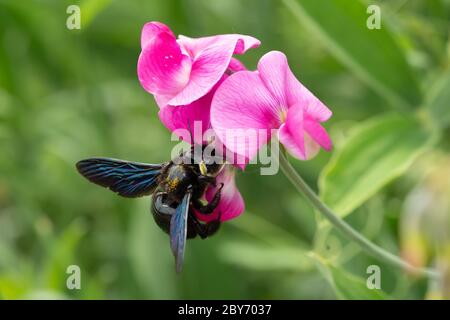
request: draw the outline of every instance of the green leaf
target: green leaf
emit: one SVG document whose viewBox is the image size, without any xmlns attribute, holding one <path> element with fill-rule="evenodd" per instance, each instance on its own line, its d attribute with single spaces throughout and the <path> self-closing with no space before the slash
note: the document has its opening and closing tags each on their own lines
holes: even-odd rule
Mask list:
<svg viewBox="0 0 450 320">
<path fill-rule="evenodd" d="M 319 183 L 322 198 L 326 204 L 342 217 L 347 215 L 367 200 L 385 185 L 405 172 L 414 161 L 434 139 L 434 135 L 422 127 L 418 120 L 411 116 L 403 115 L 385 115 L 364 122 L 354 129 L 348 138 L 323 170 Z"/>
<path fill-rule="evenodd" d="M 319 255 L 315 254 L 311 254 L 309 255 L 313 260 L 317 269 L 330 284 L 338 298 L 352 300 L 381 300 L 390 298 L 382 289 L 369 289 L 366 280 L 350 273 L 340 267 L 332 265 L 330 262 Z"/>
<path fill-rule="evenodd" d="M 441 127 L 446 127 L 450 125 L 450 72 L 448 72 L 440 79 L 431 94 L 427 106 L 431 114 L 433 121 Z"/>
<path fill-rule="evenodd" d="M 273 245 L 283 245 L 285 244 L 298 246 L 304 249 L 308 246 L 301 240 L 282 228 L 274 224 L 268 220 L 247 210 L 246 212 L 237 219 L 230 220 L 228 224 L 252 236 L 265 243 Z"/>
<path fill-rule="evenodd" d="M 82 19 L 82 27 L 86 27 L 91 24 L 94 19 L 98 15 L 104 10 L 106 9 L 111 2 L 111 0 L 84 0 L 81 4 L 80 8 Z"/>
<path fill-rule="evenodd" d="M 313 266 L 310 258 L 305 250 L 301 248 L 287 245 L 283 246 L 273 246 L 237 241 L 229 241 L 222 245 L 220 249 L 220 252 L 223 258 L 230 263 L 249 269 L 259 271 L 295 271 L 300 272 L 310 270 Z"/>
<path fill-rule="evenodd" d="M 357 300 L 383 300 L 388 298 L 386 294 L 380 289 L 369 289 L 364 279 L 351 274 L 346 271 L 339 268 L 333 266 L 329 266 L 329 268 L 331 275 L 334 289 L 338 297 L 342 299 Z"/>
<path fill-rule="evenodd" d="M 302 24 L 311 29 L 320 41 L 328 48 L 333 55 L 376 91 L 390 101 L 395 107 L 416 106 L 420 104 L 421 100 L 420 91 L 412 72 L 407 63 L 405 57 L 390 33 L 383 16 L 381 20 L 381 28 L 370 30 L 366 25 L 369 15 L 366 11 L 368 6 L 358 1 L 338 0 L 319 1 L 315 0 L 284 0 L 284 2 Z"/>
</svg>

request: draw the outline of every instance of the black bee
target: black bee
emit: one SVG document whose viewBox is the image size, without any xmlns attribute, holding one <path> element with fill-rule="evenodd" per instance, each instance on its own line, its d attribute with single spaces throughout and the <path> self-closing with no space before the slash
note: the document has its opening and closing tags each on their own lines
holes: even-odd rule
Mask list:
<svg viewBox="0 0 450 320">
<path fill-rule="evenodd" d="M 186 239 L 193 238 L 198 235 L 203 239 L 214 234 L 220 227 L 220 213 L 217 219 L 207 223 L 200 222 L 197 218 L 193 209 L 205 214 L 211 214 L 219 204 L 223 184 L 219 185 L 212 200 L 208 203 L 204 203 L 200 200 L 209 186 L 216 186 L 216 177 L 223 168 L 223 161 L 212 155 L 199 158 L 195 155 L 194 144 L 190 151 L 186 151 L 173 160 L 160 164 L 151 164 L 132 162 L 108 158 L 91 158 L 79 161 L 76 165 L 78 172 L 92 182 L 101 186 L 108 188 L 121 196 L 130 198 L 153 195 L 151 210 L 155 221 L 160 228 L 170 235 L 170 245 L 176 261 L 176 271 L 180 272 L 182 268 Z M 203 155 L 206 145 L 203 145 L 200 149 Z"/>
</svg>

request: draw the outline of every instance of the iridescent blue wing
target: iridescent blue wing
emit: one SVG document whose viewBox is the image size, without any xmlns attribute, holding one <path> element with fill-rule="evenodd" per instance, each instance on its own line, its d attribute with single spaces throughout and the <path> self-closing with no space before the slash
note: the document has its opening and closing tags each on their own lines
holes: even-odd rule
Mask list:
<svg viewBox="0 0 450 320">
<path fill-rule="evenodd" d="M 106 187 L 124 197 L 139 197 L 150 194 L 154 191 L 158 182 L 158 177 L 165 164 L 146 164 L 107 158 L 91 158 L 79 161 L 76 165 L 79 172 L 90 181 L 101 186 Z"/>
<path fill-rule="evenodd" d="M 172 215 L 170 226 L 170 242 L 172 251 L 175 258 L 176 266 L 176 270 L 178 273 L 181 272 L 183 264 L 185 247 L 187 232 L 187 223 L 188 213 L 190 205 L 191 193 L 192 191 L 189 189 L 176 209 L 176 213 Z"/>
</svg>

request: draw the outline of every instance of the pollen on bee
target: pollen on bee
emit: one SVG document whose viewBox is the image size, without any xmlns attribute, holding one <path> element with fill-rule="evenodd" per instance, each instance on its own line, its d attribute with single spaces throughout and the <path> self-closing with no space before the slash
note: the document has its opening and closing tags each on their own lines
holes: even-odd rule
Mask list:
<svg viewBox="0 0 450 320">
<path fill-rule="evenodd" d="M 179 177 L 178 179 L 177 177 L 172 179 L 168 178 L 166 179 L 169 191 L 171 191 L 175 190 L 179 183 Z"/>
</svg>

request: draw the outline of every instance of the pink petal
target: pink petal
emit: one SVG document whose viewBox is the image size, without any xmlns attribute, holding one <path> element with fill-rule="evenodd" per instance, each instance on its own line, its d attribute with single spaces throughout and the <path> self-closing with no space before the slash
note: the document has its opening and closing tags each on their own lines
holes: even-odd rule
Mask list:
<svg viewBox="0 0 450 320">
<path fill-rule="evenodd" d="M 303 127 L 304 123 L 304 115 L 303 110 L 301 106 L 297 104 L 289 108 L 286 119 L 286 122 L 281 126 L 279 130 L 278 135 L 279 140 L 294 157 L 304 160 L 307 159 L 307 156 L 305 148 L 305 144 Z"/>
<path fill-rule="evenodd" d="M 198 99 L 208 93 L 211 89 L 220 79 L 225 72 L 230 63 L 232 55 L 236 50 L 241 54 L 247 49 L 259 45 L 259 41 L 251 37 L 238 35 L 221 35 L 217 36 L 195 39 L 180 36 L 178 41 L 193 60 L 193 63 L 189 81 L 182 91 L 169 101 L 169 105 L 186 105 Z"/>
<path fill-rule="evenodd" d="M 231 34 L 232 37 L 237 38 L 237 42 L 234 53 L 237 54 L 243 54 L 248 50 L 252 48 L 256 48 L 260 46 L 260 41 L 257 39 L 253 37 L 245 35 L 233 34 Z"/>
<path fill-rule="evenodd" d="M 321 101 L 304 86 L 296 79 L 292 72 L 288 71 L 287 78 L 288 85 L 287 94 L 288 104 L 291 105 L 298 104 L 302 105 L 306 113 L 310 116 L 318 121 L 323 122 L 327 120 L 331 117 L 332 113 Z"/>
<path fill-rule="evenodd" d="M 312 116 L 315 119 L 320 122 L 322 122 L 326 121 L 331 117 L 332 113 L 328 108 L 307 89 L 305 88 L 308 92 L 309 94 L 305 93 L 305 97 L 311 97 L 309 98 L 309 102 L 310 103 L 306 104 L 305 111 L 308 115 Z"/>
<path fill-rule="evenodd" d="M 331 148 L 331 142 L 324 128 L 317 121 L 306 115 L 299 103 L 289 108 L 287 115 L 286 122 L 279 128 L 278 137 L 280 141 L 286 148 L 290 154 L 299 159 L 304 160 L 308 160 L 314 157 L 319 151 L 321 146 L 328 150 Z"/>
<path fill-rule="evenodd" d="M 165 32 L 163 32 L 154 36 L 151 41 L 146 44 L 139 57 L 138 64 L 138 77 L 144 89 L 153 94 L 172 96 L 176 94 L 188 83 L 191 70 L 191 62 L 189 57 L 183 54 L 173 35 Z"/>
<path fill-rule="evenodd" d="M 145 24 L 141 32 L 141 48 L 144 49 L 147 44 L 157 35 L 163 32 L 167 33 L 173 36 L 174 37 L 173 33 L 172 32 L 169 27 L 164 24 L 160 22 L 152 21 L 154 22 L 149 22 Z"/>
<path fill-rule="evenodd" d="M 214 44 L 215 40 L 216 42 L 218 37 L 220 36 L 215 36 L 196 38 L 191 38 L 186 36 L 180 35 L 179 35 L 177 40 L 180 45 L 186 53 L 188 53 L 190 57 L 191 57 L 193 61 L 201 52 L 201 51 Z"/>
<path fill-rule="evenodd" d="M 280 127 L 280 114 L 284 109 L 279 106 L 277 102 L 263 84 L 257 72 L 242 71 L 234 74 L 227 78 L 217 90 L 212 101 L 211 112 L 211 124 L 218 137 L 227 148 L 238 155 L 251 159 L 256 155 L 260 147 L 269 140 L 271 134 L 270 129 L 274 129 Z M 260 133 L 257 129 L 263 129 Z M 254 139 L 251 142 L 252 134 Z M 231 138 L 238 138 L 236 141 Z"/>
<path fill-rule="evenodd" d="M 316 156 L 320 150 L 320 146 L 317 142 L 313 140 L 307 132 L 304 133 L 305 141 L 305 150 L 307 157 L 306 161 L 307 160 L 309 160 Z"/>
<path fill-rule="evenodd" d="M 210 126 L 209 116 L 210 104 L 211 103 L 205 100 L 211 100 L 211 97 L 208 95 L 186 106 L 170 106 L 168 105 L 160 109 L 158 114 L 161 121 L 170 131 L 177 133 L 177 129 L 185 129 L 190 131 L 196 143 L 202 144 L 202 135 Z M 200 128 L 201 130 L 193 129 L 195 128 Z M 182 139 L 186 137 L 180 136 Z"/>
<path fill-rule="evenodd" d="M 211 128 L 210 121 L 210 114 L 211 102 L 215 92 L 220 84 L 222 83 L 227 76 L 225 74 L 222 78 L 210 92 L 201 98 L 188 105 L 182 106 L 173 106 L 167 105 L 167 98 L 163 96 L 155 96 L 155 99 L 160 108 L 158 115 L 163 124 L 172 132 L 178 129 L 183 129 L 190 130 L 195 142 L 201 144 L 203 141 L 201 134 L 203 134 L 206 130 Z M 197 133 L 197 128 L 201 129 Z"/>
<path fill-rule="evenodd" d="M 310 116 L 321 122 L 328 120 L 333 113 L 317 98 L 305 87 L 298 81 L 288 66 L 288 62 L 286 57 L 282 52 L 272 51 L 263 56 L 258 63 L 258 71 L 260 72 L 261 78 L 268 89 L 279 102 L 281 104 L 289 107 L 296 104 L 300 104 Z"/>
<path fill-rule="evenodd" d="M 332 148 L 332 142 L 328 134 L 324 128 L 322 127 L 318 121 L 307 115 L 304 120 L 304 130 L 309 134 L 311 138 L 315 141 L 323 148 L 329 152 Z"/>
<path fill-rule="evenodd" d="M 218 206 L 212 214 L 202 214 L 196 211 L 196 216 L 202 221 L 208 222 L 217 219 L 220 213 L 220 221 L 226 221 L 232 219 L 238 216 L 243 212 L 245 207 L 243 199 L 235 183 L 235 172 L 231 167 L 227 166 L 222 171 L 216 178 L 217 185 L 224 182 L 224 186 L 221 192 L 221 198 Z M 205 193 L 205 197 L 208 202 L 212 200 L 217 189 L 216 187 L 209 187 Z"/>
<path fill-rule="evenodd" d="M 290 72 L 286 56 L 282 52 L 276 51 L 272 51 L 267 53 L 259 60 L 258 65 L 258 69 L 261 78 L 267 88 L 277 100 L 278 104 L 288 107 L 289 106 L 286 93 L 287 85 L 286 74 Z"/>
<path fill-rule="evenodd" d="M 244 64 L 237 59 L 235 58 L 231 58 L 230 63 L 228 67 L 229 70 L 233 72 L 241 71 L 246 70 L 247 70 Z"/>
<path fill-rule="evenodd" d="M 155 100 L 159 108 L 161 109 L 166 106 L 169 105 L 167 104 L 170 99 L 170 96 L 160 95 L 154 95 Z"/>
<path fill-rule="evenodd" d="M 194 59 L 205 49 L 213 45 L 219 41 L 225 39 L 233 44 L 234 49 L 233 54 L 243 54 L 248 50 L 252 48 L 256 48 L 260 46 L 260 41 L 253 37 L 245 35 L 235 34 L 227 34 L 225 35 L 221 35 L 205 37 L 197 38 L 192 38 L 181 35 L 178 36 L 178 41 L 190 55 Z"/>
</svg>

